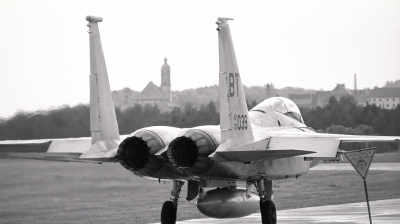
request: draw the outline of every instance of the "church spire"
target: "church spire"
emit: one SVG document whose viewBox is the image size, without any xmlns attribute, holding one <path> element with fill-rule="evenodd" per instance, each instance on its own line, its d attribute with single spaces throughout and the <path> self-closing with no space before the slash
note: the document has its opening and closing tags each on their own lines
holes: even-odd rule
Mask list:
<svg viewBox="0 0 400 224">
<path fill-rule="evenodd" d="M 170 80 L 170 67 L 167 62 L 167 58 L 165 56 L 164 61 L 164 63 L 161 68 L 161 86 L 169 86 L 171 85 Z"/>
<path fill-rule="evenodd" d="M 161 67 L 161 86 L 160 88 L 165 97 L 166 97 L 167 101 L 171 102 L 171 91 L 170 72 L 170 67 L 167 62 L 167 58 L 165 56 L 164 60 L 164 64 Z"/>
</svg>

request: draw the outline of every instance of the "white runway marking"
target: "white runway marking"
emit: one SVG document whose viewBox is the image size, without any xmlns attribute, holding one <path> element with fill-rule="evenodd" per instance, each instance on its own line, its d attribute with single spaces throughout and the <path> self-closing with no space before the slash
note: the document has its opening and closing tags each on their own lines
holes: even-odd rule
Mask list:
<svg viewBox="0 0 400 224">
<path fill-rule="evenodd" d="M 324 163 L 326 164 L 321 164 L 317 166 L 310 169 L 311 170 L 354 170 L 350 163 Z M 370 169 L 371 170 L 377 170 L 396 171 L 400 171 L 400 163 L 396 163 L 394 162 L 392 163 L 372 163 Z"/>
</svg>

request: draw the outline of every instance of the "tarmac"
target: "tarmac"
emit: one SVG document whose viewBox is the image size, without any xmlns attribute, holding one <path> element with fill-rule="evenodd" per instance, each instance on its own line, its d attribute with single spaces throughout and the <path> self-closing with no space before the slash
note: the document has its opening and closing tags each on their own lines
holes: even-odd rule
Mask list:
<svg viewBox="0 0 400 224">
<path fill-rule="evenodd" d="M 360 224 L 369 223 L 369 217 L 368 213 L 367 202 L 365 202 L 323 206 L 283 210 L 277 210 L 277 223 L 282 224 L 296 224 L 300 223 L 309 224 L 338 224 L 342 223 L 349 224 Z M 400 199 L 390 199 L 388 200 L 384 200 L 370 201 L 371 217 L 372 223 L 387 224 L 400 224 Z M 178 224 L 238 224 L 248 223 L 261 224 L 261 213 L 255 213 L 247 217 L 230 219 L 219 219 L 207 218 L 186 220 L 175 222 Z M 321 164 L 311 169 L 312 170 L 354 170 L 350 163 L 328 163 L 326 164 Z M 400 163 L 372 163 L 370 169 L 372 170 L 400 171 Z"/>
<path fill-rule="evenodd" d="M 362 202 L 358 203 L 355 203 L 304 208 L 277 211 L 277 223 L 282 224 L 299 224 L 297 223 L 312 224 L 316 223 L 323 224 L 336 224 L 340 223 L 353 224 L 360 224 L 369 223 L 368 211 L 366 202 Z M 387 200 L 370 201 L 372 223 L 387 224 L 396 224 L 400 223 L 400 199 L 391 199 Z M 215 219 L 209 218 L 186 220 L 176 222 L 179 224 L 233 224 L 254 223 L 261 224 L 261 217 L 260 213 L 255 213 L 247 217 L 231 219 Z"/>
</svg>

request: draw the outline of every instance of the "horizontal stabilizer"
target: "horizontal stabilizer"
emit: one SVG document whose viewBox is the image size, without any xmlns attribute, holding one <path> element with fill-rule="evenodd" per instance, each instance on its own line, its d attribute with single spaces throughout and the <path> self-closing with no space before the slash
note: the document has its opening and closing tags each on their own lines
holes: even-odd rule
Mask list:
<svg viewBox="0 0 400 224">
<path fill-rule="evenodd" d="M 118 161 L 115 157 L 111 158 L 104 158 L 88 159 L 84 159 L 78 158 L 82 155 L 79 153 L 17 153 L 11 152 L 13 153 L 0 153 L 0 158 L 15 159 L 22 159 L 37 160 L 44 161 L 65 162 L 72 162 L 89 163 L 93 163 L 100 164 L 104 162 L 118 162 Z"/>
<path fill-rule="evenodd" d="M 81 154 L 87 150 L 91 145 L 91 139 L 86 137 L 81 138 L 77 138 L 57 139 L 50 139 L 28 140 L 14 140 L 0 141 L 0 153 L 6 152 L 21 153 L 55 153 L 79 153 Z"/>
<path fill-rule="evenodd" d="M 80 159 L 94 159 L 94 160 L 98 159 L 111 158 L 115 158 L 117 154 L 118 147 L 120 142 L 119 140 L 101 140 L 99 141 L 98 141 L 94 144 L 85 152 L 80 156 Z"/>
<path fill-rule="evenodd" d="M 51 143 L 51 141 L 39 141 L 35 142 L 31 142 L 30 144 L 24 143 L 16 143 L 16 142 L 8 144 L 0 144 L 0 153 L 8 152 L 19 153 L 46 153 Z"/>
<path fill-rule="evenodd" d="M 24 159 L 40 160 L 53 161 L 55 161 L 68 162 L 74 160 L 75 160 L 81 156 L 81 153 L 48 153 L 28 152 L 22 152 L 24 153 L 18 152 L 5 152 L 7 153 L 2 152 L 1 154 L 0 152 L 0 158 Z"/>
<path fill-rule="evenodd" d="M 400 137 L 398 136 L 358 136 L 354 135 L 356 136 L 347 136 L 338 138 L 338 140 L 339 140 L 345 143 L 358 142 L 398 142 L 400 141 Z"/>
<path fill-rule="evenodd" d="M 264 150 L 262 151 L 230 151 L 218 152 L 212 155 L 212 159 L 219 162 L 222 161 L 229 161 L 246 162 L 250 162 L 260 160 L 264 160 L 277 159 L 291 157 L 304 155 L 313 153 L 315 153 L 311 151 L 299 150 Z"/>
<path fill-rule="evenodd" d="M 107 140 L 97 141 L 95 144 L 91 145 L 91 138 L 70 138 L 68 139 L 54 139 L 32 140 L 16 140 L 0 141 L 0 158 L 15 158 L 52 161 L 71 162 L 117 162 L 116 155 L 117 147 L 118 149 L 119 140 Z"/>
</svg>

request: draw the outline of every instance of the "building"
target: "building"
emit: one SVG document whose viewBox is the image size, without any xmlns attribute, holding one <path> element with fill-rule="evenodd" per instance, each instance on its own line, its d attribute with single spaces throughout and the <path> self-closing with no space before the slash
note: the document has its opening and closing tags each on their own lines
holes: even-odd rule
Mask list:
<svg viewBox="0 0 400 224">
<path fill-rule="evenodd" d="M 383 109 L 393 109 L 397 107 L 400 103 L 400 88 L 380 88 L 359 90 L 350 90 L 346 88 L 344 84 L 339 84 L 331 91 L 318 91 L 314 94 L 289 94 L 289 99 L 296 103 L 299 107 L 308 108 L 314 108 L 318 106 L 322 107 L 326 106 L 329 102 L 330 97 L 334 96 L 338 99 L 343 96 L 352 95 L 356 100 L 358 105 L 363 106 L 372 105 L 374 104 L 379 107 Z"/>
<path fill-rule="evenodd" d="M 166 101 L 171 102 L 171 90 L 170 71 L 170 67 L 167 62 L 167 58 L 165 56 L 164 61 L 164 63 L 161 68 L 161 85 L 160 89 L 163 95 L 165 96 L 166 100 Z"/>
<path fill-rule="evenodd" d="M 370 93 L 370 89 L 365 89 L 363 90 L 356 90 L 351 92 L 353 92 L 353 96 L 354 96 L 357 102 L 357 105 L 365 107 L 366 105 L 367 107 L 367 97 L 368 97 Z"/>
<path fill-rule="evenodd" d="M 333 96 L 339 99 L 340 97 L 350 95 L 354 95 L 352 90 L 347 89 L 344 84 L 337 84 L 337 86 L 331 91 L 317 91 L 313 94 L 308 93 L 306 94 L 289 94 L 288 97 L 290 99 L 294 102 L 300 107 L 307 108 L 314 108 L 318 106 L 323 107 L 329 103 L 329 99 Z"/>
<path fill-rule="evenodd" d="M 167 58 L 164 58 L 164 63 L 161 67 L 161 86 L 157 87 L 153 82 L 149 82 L 147 86 L 138 95 L 135 99 L 135 103 L 138 103 L 143 105 L 145 104 L 149 104 L 153 105 L 161 103 L 171 103 L 171 88 L 170 71 L 170 67 L 167 62 Z"/>
<path fill-rule="evenodd" d="M 316 92 L 316 96 L 315 105 L 313 105 L 313 107 L 318 106 L 323 107 L 329 103 L 329 99 L 333 96 L 337 98 L 338 99 L 344 96 L 353 95 L 352 91 L 346 88 L 345 85 L 346 84 L 337 84 L 337 86 L 331 91 L 318 91 Z"/>
<path fill-rule="evenodd" d="M 400 88 L 376 88 L 372 90 L 371 90 L 369 95 L 367 98 L 367 104 L 371 105 L 375 105 L 383 109 L 393 109 L 400 105 Z"/>
<path fill-rule="evenodd" d="M 316 94 L 309 93 L 305 94 L 298 94 L 292 93 L 288 96 L 298 107 L 303 108 L 311 108 L 315 107 L 316 103 Z"/>
</svg>

